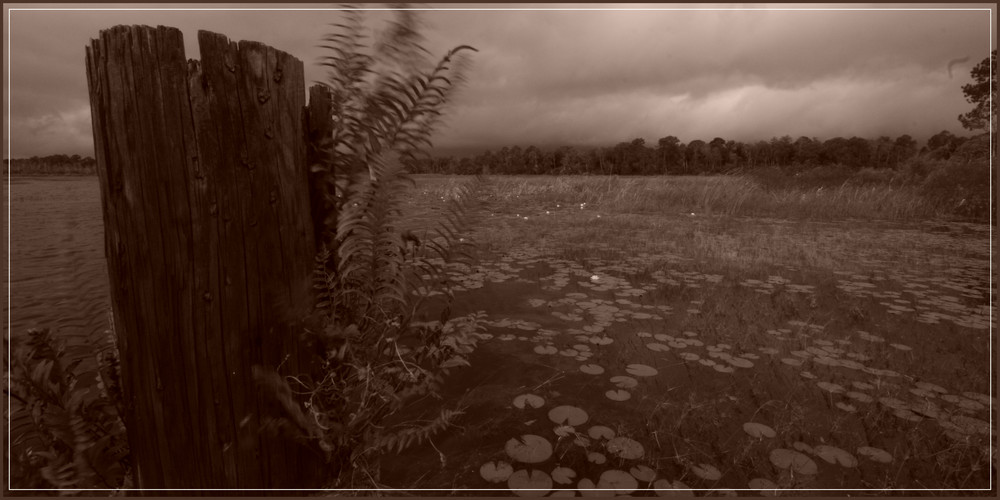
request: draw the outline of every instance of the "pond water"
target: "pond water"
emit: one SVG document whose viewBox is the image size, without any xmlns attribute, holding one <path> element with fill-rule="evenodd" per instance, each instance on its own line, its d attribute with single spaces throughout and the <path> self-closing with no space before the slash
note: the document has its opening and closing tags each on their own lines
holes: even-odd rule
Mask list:
<svg viewBox="0 0 1000 500">
<path fill-rule="evenodd" d="M 488 255 L 473 269 L 454 272 L 459 284 L 456 314 L 486 311 L 486 336 L 463 374 L 448 383 L 444 400 L 466 407 L 457 427 L 385 463 L 378 484 L 396 488 L 476 489 L 613 487 L 623 492 L 653 488 L 694 489 L 728 495 L 731 489 L 812 488 L 984 488 L 990 483 L 992 461 L 986 446 L 992 435 L 990 383 L 991 321 L 988 228 L 973 225 L 869 226 L 852 223 L 818 223 L 799 227 L 795 233 L 829 246 L 831 233 L 849 242 L 878 235 L 880 245 L 856 245 L 855 267 L 816 269 L 775 266 L 747 274 L 714 267 L 683 251 L 629 251 L 609 241 L 592 241 L 584 253 L 566 248 L 572 228 L 597 226 L 594 211 L 541 206 L 491 211 L 481 230 L 537 236 L 516 242 L 504 253 Z M 11 201 L 11 327 L 15 338 L 29 328 L 54 327 L 86 367 L 94 367 L 95 347 L 105 346 L 109 302 L 98 178 L 17 178 L 5 193 Z M 436 195 L 417 196 L 407 204 L 415 228 L 441 210 Z M 678 217 L 670 223 L 687 239 L 703 221 Z M 780 231 L 785 221 L 754 221 L 767 231 Z M 562 217 L 563 224 L 530 226 L 546 216 Z M 907 251 L 920 257 L 902 264 Z"/>
</svg>

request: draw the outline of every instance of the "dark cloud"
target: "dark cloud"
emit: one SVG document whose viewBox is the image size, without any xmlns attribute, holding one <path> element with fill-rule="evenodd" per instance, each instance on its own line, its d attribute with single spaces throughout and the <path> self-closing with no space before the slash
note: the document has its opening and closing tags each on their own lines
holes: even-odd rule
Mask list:
<svg viewBox="0 0 1000 500">
<path fill-rule="evenodd" d="M 465 89 L 459 94 L 435 142 L 444 147 L 499 147 L 506 144 L 608 144 L 641 136 L 650 141 L 674 134 L 685 141 L 717 137 L 756 141 L 778 135 L 830 137 L 910 134 L 921 139 L 943 129 L 961 132 L 956 116 L 969 108 L 959 91 L 973 65 L 984 58 L 990 49 L 990 13 L 979 11 L 443 11 L 422 13 L 427 47 L 436 55 L 462 43 L 479 48 Z M 196 33 L 199 28 L 223 33 L 233 39 L 255 39 L 291 53 L 305 61 L 307 84 L 324 78 L 319 40 L 337 18 L 336 12 L 250 11 L 100 12 L 16 11 L 11 24 L 11 111 L 13 156 L 66 152 L 92 155 L 89 107 L 83 63 L 83 46 L 102 29 L 118 24 L 162 24 L 182 29 L 189 57 L 197 58 Z"/>
</svg>

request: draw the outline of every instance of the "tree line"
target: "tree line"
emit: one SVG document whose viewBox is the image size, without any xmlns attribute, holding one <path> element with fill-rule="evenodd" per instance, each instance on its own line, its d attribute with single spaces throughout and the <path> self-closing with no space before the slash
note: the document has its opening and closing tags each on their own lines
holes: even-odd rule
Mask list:
<svg viewBox="0 0 1000 500">
<path fill-rule="evenodd" d="M 96 175 L 96 160 L 90 156 L 84 157 L 77 155 L 56 154 L 41 157 L 37 156 L 13 160 L 3 159 L 3 169 L 5 174 L 40 175 Z"/>
<path fill-rule="evenodd" d="M 968 155 L 966 150 L 984 145 L 980 139 L 957 136 L 947 130 L 932 136 L 922 148 L 910 135 L 902 135 L 894 139 L 886 136 L 873 139 L 836 137 L 825 141 L 804 136 L 794 139 L 789 135 L 751 143 L 715 138 L 710 141 L 695 140 L 685 143 L 671 135 L 659 139 L 655 145 L 648 145 L 642 137 L 610 147 L 582 148 L 565 146 L 545 151 L 533 145 L 523 148 L 515 146 L 464 157 L 444 156 L 411 161 L 409 167 L 412 173 L 462 174 L 643 175 L 681 175 L 714 174 L 746 169 L 790 165 L 813 166 L 838 165 L 859 169 L 864 167 L 894 169 L 906 161 L 918 155 L 945 161 L 955 155 Z"/>
</svg>

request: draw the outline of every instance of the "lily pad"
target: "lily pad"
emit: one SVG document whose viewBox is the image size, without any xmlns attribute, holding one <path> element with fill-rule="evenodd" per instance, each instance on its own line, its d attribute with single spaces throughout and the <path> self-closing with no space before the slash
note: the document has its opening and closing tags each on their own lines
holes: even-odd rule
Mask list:
<svg viewBox="0 0 1000 500">
<path fill-rule="evenodd" d="M 763 496 L 776 496 L 777 494 L 778 485 L 772 481 L 764 478 L 756 478 L 749 481 L 748 486 L 749 488 L 757 491 Z"/>
<path fill-rule="evenodd" d="M 606 397 L 614 401 L 625 401 L 631 398 L 631 394 L 624 390 L 619 389 L 617 390 L 610 390 L 605 393 Z"/>
<path fill-rule="evenodd" d="M 773 428 L 763 424 L 752 422 L 743 423 L 743 428 L 746 433 L 755 438 L 773 438 L 777 435 Z"/>
<path fill-rule="evenodd" d="M 782 448 L 778 448 L 771 451 L 769 457 L 771 462 L 777 467 L 783 469 L 788 469 L 798 474 L 807 475 L 813 475 L 817 473 L 818 469 L 816 463 L 807 456 L 797 451 Z"/>
<path fill-rule="evenodd" d="M 649 350 L 656 352 L 665 352 L 670 351 L 670 347 L 664 344 L 660 343 L 652 342 L 654 343 L 647 343 L 646 346 Z"/>
<path fill-rule="evenodd" d="M 815 454 L 830 464 L 838 464 L 844 467 L 852 468 L 858 466 L 858 460 L 848 452 L 842 449 L 833 446 L 825 445 L 818 445 L 813 448 Z"/>
<path fill-rule="evenodd" d="M 674 481 L 672 482 L 666 479 L 660 479 L 653 482 L 653 487 L 657 495 L 663 497 L 695 497 L 694 493 L 690 488 L 690 487 L 680 481 Z"/>
<path fill-rule="evenodd" d="M 607 459 L 605 455 L 599 452 L 588 452 L 587 457 L 588 461 L 599 465 L 605 463 Z"/>
<path fill-rule="evenodd" d="M 656 478 L 657 474 L 655 470 L 645 465 L 639 465 L 631 468 L 629 472 L 632 476 L 641 481 L 648 482 L 653 482 Z"/>
<path fill-rule="evenodd" d="M 482 465 L 480 469 L 480 474 L 483 479 L 491 483 L 498 483 L 506 481 L 514 471 L 511 465 L 505 461 L 491 461 Z"/>
<path fill-rule="evenodd" d="M 517 438 L 513 438 L 508 441 L 505 446 L 505 450 L 508 455 L 516 461 L 530 464 L 543 462 L 551 457 L 553 449 L 551 444 L 547 439 L 536 435 L 528 434 Z"/>
<path fill-rule="evenodd" d="M 629 389 L 634 388 L 638 386 L 638 381 L 632 377 L 624 376 L 614 376 L 616 377 L 611 377 L 610 381 L 617 387 L 623 389 Z"/>
<path fill-rule="evenodd" d="M 750 368 L 754 366 L 753 362 L 743 358 L 737 357 L 732 357 L 725 360 L 733 366 L 743 368 Z"/>
<path fill-rule="evenodd" d="M 703 464 L 691 467 L 690 471 L 697 476 L 707 481 L 717 481 L 722 477 L 722 473 L 715 467 L 709 464 Z"/>
<path fill-rule="evenodd" d="M 577 487 L 582 496 L 587 497 L 600 497 L 607 496 L 606 492 L 599 491 L 595 491 L 596 486 L 593 481 L 588 478 L 583 478 L 578 482 Z"/>
<path fill-rule="evenodd" d="M 535 408 L 539 408 L 544 405 L 544 400 L 542 397 L 532 394 L 523 394 L 514 398 L 513 403 L 514 406 L 519 409 L 525 409 L 526 407 Z"/>
<path fill-rule="evenodd" d="M 588 434 L 591 438 L 596 439 L 601 439 L 601 438 L 610 440 L 615 437 L 615 432 L 610 428 L 605 426 L 601 426 L 593 426 L 588 430 Z"/>
<path fill-rule="evenodd" d="M 640 443 L 630 438 L 620 436 L 609 440 L 606 445 L 607 451 L 623 459 L 631 460 L 641 458 L 644 453 L 644 449 Z"/>
<path fill-rule="evenodd" d="M 620 495 L 628 494 L 634 492 L 638 486 L 637 480 L 627 472 L 619 470 L 609 470 L 602 473 L 597 484 L 597 489 L 611 489 L 613 494 Z"/>
<path fill-rule="evenodd" d="M 545 471 L 535 470 L 530 471 L 521 469 L 515 472 L 508 478 L 508 486 L 517 496 L 534 497 L 540 497 L 546 495 L 551 489 L 553 485 L 552 478 Z"/>
<path fill-rule="evenodd" d="M 575 434 L 575 429 L 573 426 L 565 425 L 561 425 L 554 428 L 553 431 L 557 436 L 562 437 L 567 437 Z"/>
<path fill-rule="evenodd" d="M 535 353 L 544 355 L 548 355 L 557 353 L 558 349 L 554 346 L 549 345 L 549 346 L 538 345 L 533 349 Z"/>
<path fill-rule="evenodd" d="M 589 417 L 585 411 L 577 407 L 566 405 L 556 407 L 549 411 L 548 415 L 551 421 L 557 424 L 575 426 L 581 425 L 587 421 Z"/>
<path fill-rule="evenodd" d="M 551 476 L 554 481 L 559 484 L 571 484 L 573 480 L 576 476 L 576 472 L 572 469 L 567 467 L 557 467 L 552 471 Z"/>
<path fill-rule="evenodd" d="M 587 374 L 594 375 L 599 375 L 605 372 L 604 368 L 596 364 L 585 364 L 580 366 L 580 371 Z"/>
<path fill-rule="evenodd" d="M 822 389 L 831 393 L 841 393 L 845 391 L 843 387 L 837 384 L 824 381 L 819 381 L 816 385 Z"/>
<path fill-rule="evenodd" d="M 879 448 L 864 446 L 857 449 L 858 454 L 876 462 L 887 464 L 892 462 L 893 458 L 891 454 L 884 450 Z"/>
<path fill-rule="evenodd" d="M 658 371 L 654 368 L 650 366 L 642 364 L 629 364 L 626 368 L 626 372 L 632 375 L 639 377 L 648 377 L 657 375 Z"/>
</svg>

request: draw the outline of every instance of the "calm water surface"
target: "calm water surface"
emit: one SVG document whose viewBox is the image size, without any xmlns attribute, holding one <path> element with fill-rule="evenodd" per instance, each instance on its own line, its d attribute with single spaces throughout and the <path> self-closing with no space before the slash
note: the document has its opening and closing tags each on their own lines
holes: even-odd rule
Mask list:
<svg viewBox="0 0 1000 500">
<path fill-rule="evenodd" d="M 72 359 L 84 359 L 80 366 L 88 371 L 96 366 L 96 348 L 106 347 L 110 300 L 104 246 L 99 182 L 97 177 L 14 178 L 9 186 L 4 182 L 4 198 L 10 200 L 10 336 L 16 338 L 23 337 L 29 328 L 49 328 L 58 331 L 58 338 L 65 339 Z M 4 258 L 3 266 L 6 275 L 8 263 Z M 5 239 L 8 221 L 4 219 Z M 6 316 L 8 306 L 5 300 L 4 307 Z"/>
</svg>

